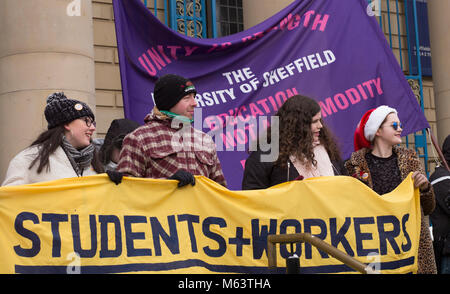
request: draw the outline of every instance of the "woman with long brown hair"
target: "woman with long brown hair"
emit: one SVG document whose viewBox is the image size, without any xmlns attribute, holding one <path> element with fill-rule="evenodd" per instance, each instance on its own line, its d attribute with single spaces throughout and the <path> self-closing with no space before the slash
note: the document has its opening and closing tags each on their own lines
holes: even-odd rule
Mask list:
<svg viewBox="0 0 450 294">
<path fill-rule="evenodd" d="M 289 181 L 321 176 L 347 175 L 341 159 L 339 148 L 331 132 L 322 121 L 320 106 L 315 100 L 305 96 L 295 95 L 287 100 L 275 115 L 279 118 L 278 131 L 279 142 L 271 140 L 270 135 L 273 131 L 270 126 L 265 134 L 272 148 L 278 144 L 279 153 L 276 161 L 264 162 L 261 156 L 275 151 L 273 149 L 266 151 L 259 150 L 252 152 L 246 161 L 242 186 L 243 190 L 267 188 L 277 184 Z"/>
<path fill-rule="evenodd" d="M 61 92 L 51 94 L 47 99 L 47 104 L 44 112 L 48 125 L 48 129 L 42 132 L 34 142 L 27 148 L 15 156 L 10 162 L 5 179 L 1 186 L 21 185 L 66 178 L 91 175 L 105 172 L 98 156 L 98 152 L 92 143 L 92 136 L 96 129 L 95 117 L 88 105 L 83 102 L 68 98 Z"/>
</svg>

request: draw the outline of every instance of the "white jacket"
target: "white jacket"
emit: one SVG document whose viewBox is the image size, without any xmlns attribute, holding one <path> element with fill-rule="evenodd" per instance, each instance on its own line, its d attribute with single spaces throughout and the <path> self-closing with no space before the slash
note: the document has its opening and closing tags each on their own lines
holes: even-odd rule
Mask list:
<svg viewBox="0 0 450 294">
<path fill-rule="evenodd" d="M 54 153 L 49 156 L 49 165 L 50 169 L 48 172 L 45 167 L 39 175 L 36 171 L 40 162 L 36 162 L 33 167 L 29 169 L 30 164 L 38 155 L 38 146 L 31 146 L 17 154 L 11 161 L 8 168 L 5 179 L 1 186 L 7 186 L 27 184 L 48 181 L 65 178 L 78 177 L 72 166 L 66 154 L 61 146 L 56 149 Z M 92 166 L 91 166 L 83 171 L 83 176 L 93 175 L 97 174 L 94 170 Z"/>
</svg>

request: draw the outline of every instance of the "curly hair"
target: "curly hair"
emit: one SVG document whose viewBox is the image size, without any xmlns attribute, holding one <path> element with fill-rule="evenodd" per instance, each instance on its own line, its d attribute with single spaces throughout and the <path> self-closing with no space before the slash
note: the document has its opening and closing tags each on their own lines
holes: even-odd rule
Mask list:
<svg viewBox="0 0 450 294">
<path fill-rule="evenodd" d="M 294 155 L 299 161 L 305 161 L 309 164 L 316 165 L 316 160 L 314 159 L 313 146 L 313 134 L 311 130 L 312 118 L 322 110 L 319 105 L 315 100 L 305 96 L 299 95 L 295 95 L 288 99 L 281 107 L 276 114 L 279 118 L 279 156 L 275 163 L 286 168 L 289 156 Z M 334 136 L 321 119 L 322 127 L 319 137 L 320 142 L 325 148 L 329 156 L 332 161 L 337 161 L 341 160 L 340 152 Z M 271 131 L 269 126 L 266 135 L 270 138 Z"/>
</svg>

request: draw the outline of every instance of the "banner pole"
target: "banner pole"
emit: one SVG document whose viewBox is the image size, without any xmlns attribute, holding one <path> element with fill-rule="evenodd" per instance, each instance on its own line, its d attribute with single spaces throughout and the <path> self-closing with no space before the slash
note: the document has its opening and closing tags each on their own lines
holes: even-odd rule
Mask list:
<svg viewBox="0 0 450 294">
<path fill-rule="evenodd" d="M 277 264 L 276 243 L 291 243 L 306 242 L 316 247 L 329 254 L 338 260 L 357 271 L 363 274 L 369 274 L 374 273 L 370 267 L 327 243 L 320 239 L 314 236 L 309 233 L 298 233 L 294 234 L 280 234 L 276 235 L 272 234 L 268 235 L 267 240 L 267 247 L 268 267 L 271 269 L 276 268 Z"/>
<path fill-rule="evenodd" d="M 427 129 L 426 129 L 431 139 L 431 141 L 435 149 L 437 150 L 438 154 L 438 155 L 444 166 L 449 172 L 450 170 L 450 169 L 444 156 L 438 144 L 436 139 L 428 127 Z"/>
</svg>

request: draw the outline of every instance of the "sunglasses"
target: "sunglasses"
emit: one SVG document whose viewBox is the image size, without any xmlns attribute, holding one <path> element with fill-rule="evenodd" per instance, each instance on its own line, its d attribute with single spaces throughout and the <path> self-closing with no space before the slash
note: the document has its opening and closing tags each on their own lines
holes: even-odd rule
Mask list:
<svg viewBox="0 0 450 294">
<path fill-rule="evenodd" d="M 400 128 L 403 129 L 403 127 L 402 123 L 397 122 L 393 122 L 390 126 L 394 128 L 393 129 L 397 131 L 399 127 Z"/>
</svg>

